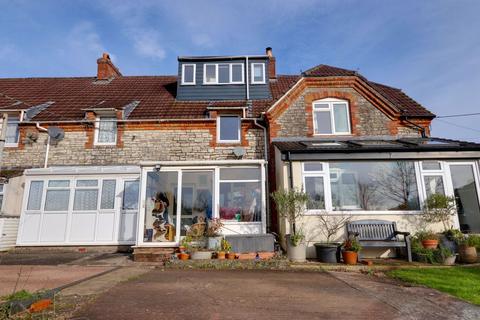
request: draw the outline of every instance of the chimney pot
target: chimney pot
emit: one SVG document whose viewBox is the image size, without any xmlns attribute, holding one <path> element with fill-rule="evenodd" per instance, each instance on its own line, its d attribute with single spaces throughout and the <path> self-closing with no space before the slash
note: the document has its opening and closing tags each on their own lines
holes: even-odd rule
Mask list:
<svg viewBox="0 0 480 320">
<path fill-rule="evenodd" d="M 97 59 L 97 80 L 106 80 L 117 77 L 121 77 L 122 75 L 118 68 L 113 64 L 108 53 L 103 53 L 101 58 Z"/>
<path fill-rule="evenodd" d="M 266 50 L 266 55 L 270 57 L 273 57 L 272 49 L 271 47 L 267 47 Z"/>
<path fill-rule="evenodd" d="M 274 56 L 273 55 L 272 49 L 271 47 L 267 47 L 266 50 L 266 54 L 269 58 L 269 64 L 268 69 L 269 79 L 276 79 L 276 60 Z"/>
</svg>

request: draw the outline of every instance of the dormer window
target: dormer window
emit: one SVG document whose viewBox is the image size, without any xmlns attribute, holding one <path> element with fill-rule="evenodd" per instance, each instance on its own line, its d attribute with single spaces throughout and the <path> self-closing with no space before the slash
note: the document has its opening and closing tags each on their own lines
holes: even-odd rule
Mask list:
<svg viewBox="0 0 480 320">
<path fill-rule="evenodd" d="M 265 64 L 263 63 L 252 63 L 252 84 L 264 84 L 265 82 Z"/>
<path fill-rule="evenodd" d="M 243 63 L 219 63 L 217 64 L 204 64 L 204 84 L 244 84 L 244 72 Z"/>
<path fill-rule="evenodd" d="M 348 102 L 343 100 L 328 98 L 329 99 L 324 99 L 313 102 L 313 120 L 314 134 L 319 135 L 334 135 L 351 134 Z"/>
<path fill-rule="evenodd" d="M 195 85 L 195 81 L 196 65 L 194 64 L 183 64 L 182 67 L 182 85 Z"/>
<path fill-rule="evenodd" d="M 95 130 L 95 145 L 116 145 L 117 139 L 117 118 L 110 116 L 102 116 L 97 118 Z"/>
<path fill-rule="evenodd" d="M 7 126 L 6 130 L 5 145 L 7 147 L 16 147 L 18 146 L 19 138 L 19 118 L 18 116 L 8 115 Z"/>
</svg>

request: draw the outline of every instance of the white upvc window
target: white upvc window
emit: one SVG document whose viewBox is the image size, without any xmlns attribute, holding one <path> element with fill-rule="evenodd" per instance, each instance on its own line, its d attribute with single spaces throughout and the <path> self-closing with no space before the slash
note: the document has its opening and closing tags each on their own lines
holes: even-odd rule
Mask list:
<svg viewBox="0 0 480 320">
<path fill-rule="evenodd" d="M 196 83 L 196 64 L 182 64 L 182 68 L 181 83 L 183 85 L 195 85 Z"/>
<path fill-rule="evenodd" d="M 0 212 L 2 212 L 3 205 L 4 199 L 5 188 L 5 184 L 1 183 L 0 184 Z"/>
<path fill-rule="evenodd" d="M 117 121 L 116 117 L 108 116 L 101 116 L 96 119 L 95 126 L 95 145 L 116 145 L 117 141 Z"/>
<path fill-rule="evenodd" d="M 241 139 L 240 137 L 241 125 L 241 120 L 239 116 L 233 115 L 223 115 L 218 117 L 217 118 L 217 142 L 222 143 L 239 143 Z"/>
<path fill-rule="evenodd" d="M 433 160 L 428 160 L 426 161 L 422 161 L 420 169 L 421 173 L 423 188 L 424 198 L 426 199 L 430 196 L 434 194 L 438 194 L 447 195 L 448 192 L 446 188 L 446 181 L 444 164 L 442 162 Z"/>
<path fill-rule="evenodd" d="M 18 146 L 19 138 L 19 118 L 18 116 L 8 115 L 6 132 L 5 141 L 5 147 L 16 147 Z"/>
<path fill-rule="evenodd" d="M 319 100 L 313 102 L 313 126 L 315 135 L 346 135 L 351 134 L 349 108 L 348 102 L 344 100 L 329 98 L 325 99 Z"/>
<path fill-rule="evenodd" d="M 303 179 L 303 185 L 305 193 L 307 193 L 309 197 L 307 204 L 307 211 L 313 210 L 317 211 L 319 210 L 324 211 L 327 207 L 331 207 L 329 200 L 330 196 L 326 194 L 328 190 L 327 184 L 329 184 L 328 163 L 316 162 L 305 162 L 302 167 Z M 328 204 L 325 202 L 329 202 Z"/>
<path fill-rule="evenodd" d="M 243 63 L 210 63 L 208 64 L 204 64 L 204 71 L 203 73 L 204 79 L 203 83 L 208 85 L 212 84 L 216 85 L 233 84 L 244 84 L 244 67 Z"/>
<path fill-rule="evenodd" d="M 251 66 L 251 83 L 254 84 L 265 84 L 265 64 L 263 63 L 252 63 Z"/>
</svg>

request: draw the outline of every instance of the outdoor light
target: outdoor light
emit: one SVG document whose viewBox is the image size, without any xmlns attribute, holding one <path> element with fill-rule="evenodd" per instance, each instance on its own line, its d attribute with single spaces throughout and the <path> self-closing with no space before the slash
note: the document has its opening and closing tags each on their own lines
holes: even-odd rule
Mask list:
<svg viewBox="0 0 480 320">
<path fill-rule="evenodd" d="M 160 170 L 161 166 L 158 164 L 155 165 L 155 169 L 158 173 Z"/>
</svg>

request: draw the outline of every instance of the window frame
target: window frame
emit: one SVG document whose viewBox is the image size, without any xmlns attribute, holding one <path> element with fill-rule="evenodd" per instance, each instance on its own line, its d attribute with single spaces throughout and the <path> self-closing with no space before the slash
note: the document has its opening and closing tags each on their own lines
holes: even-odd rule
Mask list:
<svg viewBox="0 0 480 320">
<path fill-rule="evenodd" d="M 314 215 L 323 214 L 327 213 L 332 206 L 332 202 L 330 184 L 330 174 L 329 163 L 325 162 L 313 161 L 322 165 L 322 170 L 318 171 L 312 170 L 305 170 L 305 164 L 309 162 L 302 162 L 302 184 L 303 188 L 307 193 L 306 186 L 306 178 L 311 177 L 319 177 L 323 178 L 324 198 L 324 209 L 306 209 L 305 215 Z"/>
<path fill-rule="evenodd" d="M 101 115 L 96 117 L 95 123 L 95 127 L 94 132 L 95 130 L 94 139 L 94 145 L 99 146 L 115 146 L 117 145 L 118 137 L 118 120 L 115 116 Z M 100 142 L 98 141 L 100 128 L 100 123 L 102 118 L 106 118 L 115 119 L 115 138 L 113 142 Z"/>
<path fill-rule="evenodd" d="M 18 116 L 10 114 L 7 114 L 7 118 L 6 121 L 4 120 L 6 124 L 6 128 L 8 131 L 8 126 L 12 124 L 10 122 L 12 117 L 13 118 L 16 120 L 13 120 L 13 121 L 16 126 L 16 134 L 17 132 L 16 139 L 18 141 L 14 142 L 7 142 L 6 137 L 5 135 L 4 147 L 18 147 L 20 139 L 20 130 L 19 125 L 21 121 L 21 117 L 19 114 Z"/>
<path fill-rule="evenodd" d="M 224 114 L 217 116 L 217 118 L 216 124 L 217 130 L 216 135 L 217 133 L 217 143 L 233 144 L 240 143 L 242 138 L 241 135 L 241 131 L 242 119 L 240 116 L 233 114 Z M 221 139 L 221 118 L 231 118 L 234 117 L 238 119 L 238 139 L 234 140 L 227 140 Z"/>
<path fill-rule="evenodd" d="M 182 64 L 182 70 L 181 81 L 181 85 L 196 85 L 196 64 Z M 193 80 L 194 81 L 190 82 L 185 81 L 185 67 L 188 66 L 193 66 Z"/>
<path fill-rule="evenodd" d="M 237 62 L 239 63 L 230 63 L 230 84 L 244 84 L 245 80 L 245 76 L 244 63 L 243 63 Z M 241 81 L 233 81 L 233 66 L 235 65 L 239 65 L 241 68 Z"/>
<path fill-rule="evenodd" d="M 313 132 L 313 136 L 323 136 L 344 135 L 351 135 L 351 123 L 350 112 L 349 101 L 335 98 L 326 98 L 324 99 L 316 100 L 312 102 L 312 110 Z M 337 132 L 335 125 L 335 117 L 333 104 L 341 104 L 341 103 L 345 104 L 347 115 L 346 113 L 347 119 L 348 131 L 344 132 Z M 316 112 L 330 112 L 330 121 L 332 132 L 330 133 L 317 133 Z M 314 106 L 319 104 L 327 104 L 329 108 L 317 108 Z"/>
<path fill-rule="evenodd" d="M 251 84 L 264 84 L 266 83 L 265 64 L 266 63 L 254 62 L 256 63 L 251 63 Z M 261 65 L 262 67 L 262 75 L 263 73 L 262 81 L 255 81 L 255 76 L 254 72 L 256 64 L 257 65 Z"/>
<path fill-rule="evenodd" d="M 220 62 L 218 63 L 204 63 L 203 66 L 203 85 L 223 85 L 240 84 L 244 84 L 245 82 L 245 78 L 244 63 L 240 62 Z M 224 83 L 220 83 L 219 80 L 219 65 L 227 65 L 229 66 L 228 71 L 229 69 L 229 81 Z M 209 66 L 211 65 L 215 66 L 215 81 L 213 82 L 207 82 L 206 79 L 206 72 L 207 66 Z M 233 81 L 233 65 L 239 65 L 241 66 L 242 74 L 242 80 L 240 81 Z"/>
<path fill-rule="evenodd" d="M 2 197 L 2 201 L 0 203 L 0 215 L 3 211 L 3 207 L 5 203 L 5 196 L 6 192 L 5 192 L 7 184 L 8 183 L 0 182 L 1 189 L 0 190 L 0 196 Z"/>
</svg>

